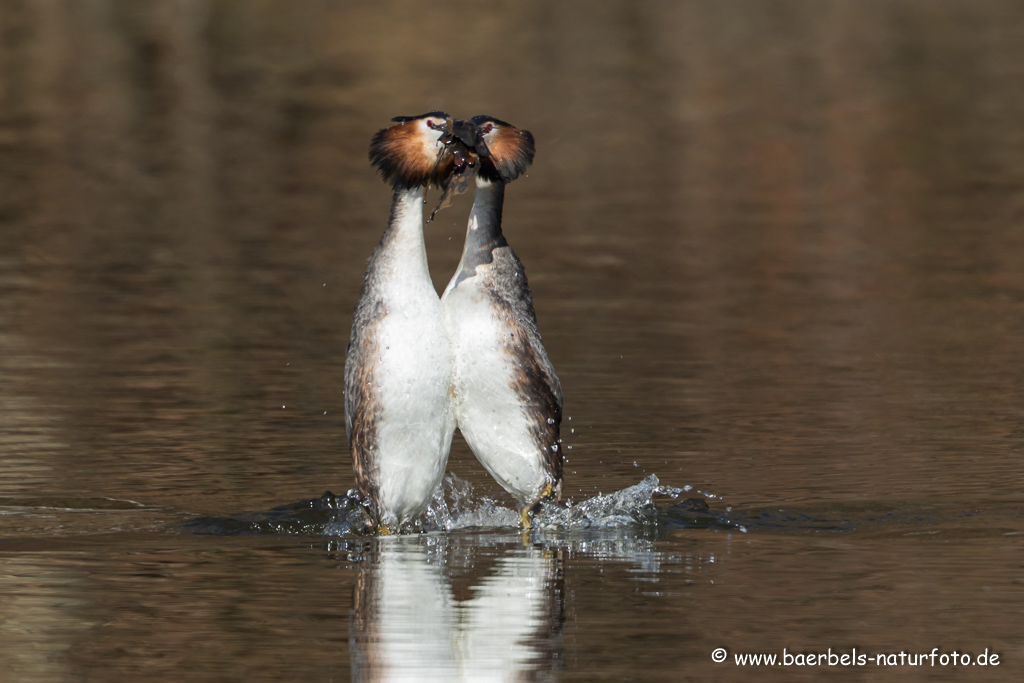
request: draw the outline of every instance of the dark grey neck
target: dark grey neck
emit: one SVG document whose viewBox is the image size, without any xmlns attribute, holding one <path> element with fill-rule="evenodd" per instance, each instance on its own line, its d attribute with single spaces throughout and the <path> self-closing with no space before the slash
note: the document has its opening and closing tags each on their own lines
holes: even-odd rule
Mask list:
<svg viewBox="0 0 1024 683">
<path fill-rule="evenodd" d="M 501 231 L 501 222 L 505 185 L 500 182 L 492 182 L 477 178 L 474 201 L 468 225 L 464 249 L 455 286 L 464 279 L 474 276 L 476 267 L 493 261 L 492 250 L 508 245 Z"/>
</svg>

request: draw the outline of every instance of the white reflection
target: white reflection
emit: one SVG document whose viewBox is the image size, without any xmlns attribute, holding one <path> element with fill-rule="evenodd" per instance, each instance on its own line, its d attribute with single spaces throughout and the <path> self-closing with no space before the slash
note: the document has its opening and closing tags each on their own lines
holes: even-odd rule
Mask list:
<svg viewBox="0 0 1024 683">
<path fill-rule="evenodd" d="M 446 551 L 430 552 L 421 537 L 382 538 L 375 556 L 362 566 L 356 592 L 352 647 L 353 681 L 472 681 L 477 682 L 522 680 L 525 674 L 551 664 L 544 661 L 544 653 L 552 644 L 544 637 L 560 627 L 562 590 L 557 581 L 559 560 L 553 553 L 533 548 L 511 548 L 498 558 L 486 576 L 472 583 L 469 600 L 455 600 L 450 579 L 445 574 Z"/>
</svg>

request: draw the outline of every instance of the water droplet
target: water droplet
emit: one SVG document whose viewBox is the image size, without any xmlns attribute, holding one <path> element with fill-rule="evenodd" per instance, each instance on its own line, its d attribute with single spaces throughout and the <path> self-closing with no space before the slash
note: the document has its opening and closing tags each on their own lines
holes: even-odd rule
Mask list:
<svg viewBox="0 0 1024 683">
<path fill-rule="evenodd" d="M 327 415 L 327 411 L 323 411 L 325 412 L 322 414 Z"/>
<path fill-rule="evenodd" d="M 551 425 L 555 423 L 555 420 L 552 418 L 548 418 L 547 420 L 547 424 Z"/>
<path fill-rule="evenodd" d="M 282 405 L 282 409 L 285 409 L 286 407 L 286 405 Z"/>
<path fill-rule="evenodd" d="M 572 450 L 573 446 L 571 445 L 567 445 L 566 447 L 568 450 Z"/>
<path fill-rule="evenodd" d="M 556 443 L 551 446 L 552 451 L 557 453 L 559 449 L 559 445 Z"/>
<path fill-rule="evenodd" d="M 633 465 L 636 469 L 638 466 L 638 465 L 637 461 L 634 460 L 633 463 Z"/>
</svg>

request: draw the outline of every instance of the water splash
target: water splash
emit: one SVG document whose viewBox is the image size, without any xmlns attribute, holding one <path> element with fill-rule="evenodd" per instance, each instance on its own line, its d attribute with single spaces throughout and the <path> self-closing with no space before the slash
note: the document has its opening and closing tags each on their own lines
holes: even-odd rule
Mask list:
<svg viewBox="0 0 1024 683">
<path fill-rule="evenodd" d="M 533 518 L 534 529 L 546 535 L 589 531 L 649 534 L 661 528 L 670 527 L 743 529 L 711 511 L 703 499 L 679 500 L 684 489 L 661 484 L 657 476 L 650 474 L 637 484 L 609 494 L 600 494 L 577 503 L 543 504 Z M 319 497 L 277 507 L 265 512 L 252 512 L 229 516 L 208 516 L 195 518 L 185 523 L 184 528 L 191 532 L 217 535 L 268 534 L 323 536 L 334 538 L 361 536 L 371 533 L 364 502 L 355 489 L 341 496 L 326 492 Z M 519 530 L 520 514 L 514 503 L 478 493 L 470 482 L 449 473 L 444 479 L 423 516 L 403 531 L 407 533 L 452 532 L 462 530 Z M 670 499 L 669 505 L 655 503 L 655 496 Z"/>
<path fill-rule="evenodd" d="M 517 527 L 519 523 L 519 515 L 516 511 L 501 505 L 499 501 L 489 496 L 477 497 L 475 489 L 471 483 L 452 474 L 447 474 L 425 513 L 425 525 L 428 530 L 449 531 L 472 528 L 502 528 Z"/>
<path fill-rule="evenodd" d="M 661 485 L 657 476 L 652 474 L 644 478 L 640 483 L 610 494 L 600 494 L 576 504 L 564 507 L 546 506 L 534 520 L 535 527 L 545 530 L 608 529 L 635 526 L 656 525 L 659 520 L 659 513 L 653 499 L 655 495 L 677 498 L 683 492 L 679 488 Z"/>
<path fill-rule="evenodd" d="M 614 529 L 657 524 L 659 517 L 658 506 L 653 502 L 654 495 L 677 499 L 683 491 L 679 488 L 662 485 L 656 475 L 649 475 L 638 484 L 610 494 L 600 494 L 575 504 L 544 504 L 533 520 L 535 528 L 548 531 L 590 529 Z M 429 530 L 450 531 L 471 528 L 519 528 L 520 513 L 491 497 L 478 497 L 471 483 L 449 473 L 445 478 L 427 511 L 425 528 Z"/>
</svg>

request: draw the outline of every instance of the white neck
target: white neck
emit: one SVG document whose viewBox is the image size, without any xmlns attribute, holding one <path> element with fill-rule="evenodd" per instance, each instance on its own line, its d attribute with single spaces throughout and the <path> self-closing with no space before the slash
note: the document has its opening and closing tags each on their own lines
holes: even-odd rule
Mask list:
<svg viewBox="0 0 1024 683">
<path fill-rule="evenodd" d="M 412 189 L 396 190 L 392 202 L 391 215 L 384 244 L 380 255 L 382 265 L 396 277 L 409 281 L 430 280 L 423 229 L 423 205 L 425 188 L 418 187 Z"/>
</svg>

